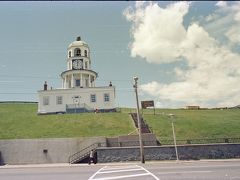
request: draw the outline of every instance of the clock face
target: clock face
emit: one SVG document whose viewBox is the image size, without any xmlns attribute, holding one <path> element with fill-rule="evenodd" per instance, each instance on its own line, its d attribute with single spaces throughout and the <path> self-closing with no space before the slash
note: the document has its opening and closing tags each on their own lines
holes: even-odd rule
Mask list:
<svg viewBox="0 0 240 180">
<path fill-rule="evenodd" d="M 81 59 L 76 59 L 78 60 L 74 60 L 73 59 L 72 64 L 73 69 L 82 69 L 82 67 L 83 63 Z"/>
</svg>

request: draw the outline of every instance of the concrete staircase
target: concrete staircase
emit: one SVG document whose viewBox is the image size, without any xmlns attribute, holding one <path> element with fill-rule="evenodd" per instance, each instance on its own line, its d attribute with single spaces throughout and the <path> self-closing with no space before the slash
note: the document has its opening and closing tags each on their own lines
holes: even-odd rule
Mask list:
<svg viewBox="0 0 240 180">
<path fill-rule="evenodd" d="M 89 158 L 90 154 L 91 149 L 92 150 L 95 151 L 97 148 L 102 147 L 106 147 L 106 143 L 105 142 L 103 143 L 95 143 L 81 150 L 82 151 L 77 152 L 69 157 L 69 163 L 72 164 L 80 163 L 83 160 L 87 158 Z"/>
<path fill-rule="evenodd" d="M 141 129 L 143 134 L 144 133 L 152 133 L 151 129 L 150 128 L 146 123 L 140 114 Z M 137 113 L 131 113 L 131 116 L 134 122 L 136 128 L 138 128 L 138 124 Z"/>
<path fill-rule="evenodd" d="M 122 136 L 110 138 L 107 138 L 107 147 L 128 147 L 139 146 L 139 135 L 124 135 Z M 143 145 L 146 146 L 156 146 L 160 145 L 159 142 L 154 134 L 150 133 L 144 133 L 143 135 L 142 133 L 142 137 Z"/>
<path fill-rule="evenodd" d="M 83 113 L 90 112 L 94 112 L 94 109 L 90 107 L 85 103 L 81 104 L 67 104 L 66 107 L 66 113 Z"/>
<path fill-rule="evenodd" d="M 104 143 L 98 142 L 100 143 L 94 143 L 81 150 L 80 151 L 75 153 L 69 157 L 69 163 L 71 164 L 83 162 L 87 159 L 89 158 L 90 152 L 91 150 L 95 151 L 97 148 L 102 147 L 128 147 L 139 146 L 139 136 L 137 135 L 124 135 L 122 136 L 110 138 L 106 138 L 106 140 Z M 140 118 L 141 124 L 143 145 L 146 146 L 156 146 L 161 145 L 156 136 L 152 133 L 151 129 L 147 124 L 141 116 Z M 136 113 L 131 113 L 131 116 L 134 122 L 136 128 L 138 128 L 138 124 L 137 115 Z"/>
</svg>

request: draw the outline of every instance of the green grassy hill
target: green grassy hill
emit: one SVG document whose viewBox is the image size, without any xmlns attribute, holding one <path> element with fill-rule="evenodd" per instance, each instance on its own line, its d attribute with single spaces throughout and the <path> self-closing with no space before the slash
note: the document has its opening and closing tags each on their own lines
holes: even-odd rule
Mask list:
<svg viewBox="0 0 240 180">
<path fill-rule="evenodd" d="M 135 109 L 122 108 L 121 112 L 113 113 L 100 113 L 96 114 L 92 113 L 56 115 L 37 115 L 37 104 L 24 104 L 12 103 L 8 104 L 2 103 L 0 106 L 0 139 L 40 138 L 76 137 L 82 137 L 105 136 L 109 137 L 121 135 L 125 135 L 135 130 L 133 123 L 129 114 L 131 112 L 135 112 Z M 156 115 L 153 115 L 153 110 L 144 110 L 143 115 L 144 119 L 153 130 L 161 142 L 165 140 L 172 140 L 172 134 L 171 121 L 167 114 L 176 114 L 175 121 L 176 138 L 179 140 L 184 139 L 219 138 L 240 137 L 240 109 L 212 110 L 188 110 L 156 109 Z"/>
<path fill-rule="evenodd" d="M 172 133 L 171 120 L 168 114 L 174 114 L 175 116 L 174 121 L 174 125 L 176 134 L 176 138 L 179 140 L 183 139 L 184 140 L 190 139 L 221 138 L 232 138 L 236 137 L 240 138 L 240 110 L 238 109 L 211 110 L 187 110 L 181 109 L 177 110 L 167 109 L 156 109 L 156 115 L 153 115 L 153 110 L 145 110 L 143 114 L 144 119 L 153 130 L 159 139 L 163 141 L 167 139 L 172 139 Z"/>
<path fill-rule="evenodd" d="M 2 103 L 4 104 L 0 104 L 0 139 L 9 139 L 32 138 L 43 138 L 76 137 L 82 137 L 105 136 L 113 136 L 124 135 L 129 133 L 135 130 L 131 118 L 128 114 L 124 113 L 101 113 L 97 114 L 91 113 L 75 114 L 53 115 L 37 115 L 37 104 L 6 104 Z"/>
</svg>

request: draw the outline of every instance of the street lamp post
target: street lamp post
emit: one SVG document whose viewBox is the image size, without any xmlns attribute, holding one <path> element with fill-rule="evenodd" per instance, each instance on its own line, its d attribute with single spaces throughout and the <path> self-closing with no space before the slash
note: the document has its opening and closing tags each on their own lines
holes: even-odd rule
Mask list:
<svg viewBox="0 0 240 180">
<path fill-rule="evenodd" d="M 138 125 L 139 137 L 140 151 L 140 155 L 141 163 L 145 163 L 144 154 L 143 144 L 142 139 L 141 124 L 139 113 L 139 105 L 138 98 L 137 85 L 138 77 L 135 77 L 133 78 L 135 82 L 133 86 L 135 90 L 136 97 L 137 109 L 137 115 Z"/>
<path fill-rule="evenodd" d="M 171 118 L 171 122 L 173 134 L 174 143 L 176 156 L 176 160 L 178 161 L 179 160 L 177 148 L 176 141 L 176 139 L 174 127 L 173 121 L 174 123 L 174 116 L 176 115 L 172 114 L 169 114 L 170 118 Z"/>
</svg>

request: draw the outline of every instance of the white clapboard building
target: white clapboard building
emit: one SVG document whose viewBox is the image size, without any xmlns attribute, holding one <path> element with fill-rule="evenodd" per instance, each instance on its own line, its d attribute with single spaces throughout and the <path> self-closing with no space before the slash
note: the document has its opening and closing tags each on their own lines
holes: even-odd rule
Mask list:
<svg viewBox="0 0 240 180">
<path fill-rule="evenodd" d="M 82 41 L 80 37 L 77 37 L 76 41 L 72 42 L 68 47 L 67 56 L 67 70 L 61 73 L 62 83 L 62 88 L 56 89 L 48 88 L 47 82 L 45 82 L 43 90 L 38 91 L 38 114 L 66 113 L 95 112 L 93 111 L 102 112 L 110 112 L 116 110 L 115 105 L 115 87 L 110 83 L 108 86 L 98 87 L 95 86 L 95 82 L 98 75 L 95 71 L 94 72 L 91 68 L 90 48 L 86 42 Z"/>
</svg>

